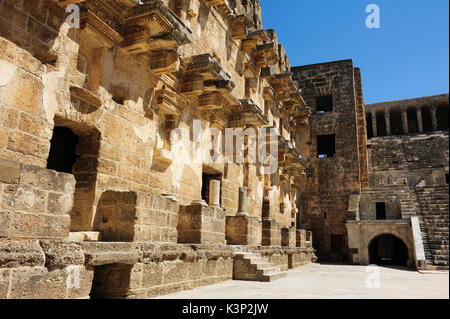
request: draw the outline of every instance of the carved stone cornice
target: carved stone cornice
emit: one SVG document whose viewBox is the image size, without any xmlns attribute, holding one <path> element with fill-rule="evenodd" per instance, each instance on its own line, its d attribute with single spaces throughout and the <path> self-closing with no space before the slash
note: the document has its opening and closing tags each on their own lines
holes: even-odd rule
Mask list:
<svg viewBox="0 0 450 319">
<path fill-rule="evenodd" d="M 264 127 L 270 125 L 268 120 L 259 106 L 250 99 L 243 99 L 239 100 L 240 104 L 233 107 L 232 109 L 232 113 L 235 117 L 235 120 L 240 120 L 236 122 L 236 126 L 247 126 L 247 125 L 260 127 Z"/>
<path fill-rule="evenodd" d="M 192 42 L 191 32 L 177 16 L 174 12 L 167 7 L 161 0 L 147 0 L 144 4 L 133 7 L 129 9 L 126 17 L 124 18 L 122 28 L 125 38 L 122 47 L 132 53 L 138 53 L 147 51 L 168 50 L 175 50 L 181 45 Z"/>
</svg>

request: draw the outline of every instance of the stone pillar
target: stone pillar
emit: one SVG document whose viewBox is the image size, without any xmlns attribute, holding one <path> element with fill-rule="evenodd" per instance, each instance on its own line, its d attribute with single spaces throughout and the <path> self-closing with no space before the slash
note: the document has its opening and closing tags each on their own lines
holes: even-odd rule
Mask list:
<svg viewBox="0 0 450 319">
<path fill-rule="evenodd" d="M 423 128 L 422 113 L 420 108 L 417 108 L 416 112 L 417 116 L 418 129 L 419 133 L 423 133 Z"/>
<path fill-rule="evenodd" d="M 219 180 L 211 180 L 210 183 L 209 205 L 209 206 L 215 208 L 220 208 L 220 188 L 221 184 Z"/>
<path fill-rule="evenodd" d="M 239 189 L 239 193 L 238 212 L 237 216 L 248 216 L 247 211 L 247 188 L 243 187 L 240 187 Z"/>
<path fill-rule="evenodd" d="M 372 122 L 373 136 L 376 137 L 377 137 L 377 128 L 376 113 L 372 111 L 371 113 L 372 115 Z"/>
<path fill-rule="evenodd" d="M 391 129 L 390 120 L 390 116 L 389 112 L 385 110 L 385 120 L 386 128 L 386 132 L 388 136 L 391 135 Z"/>
<path fill-rule="evenodd" d="M 436 106 L 432 106 L 431 109 L 432 121 L 433 131 L 437 131 L 438 129 L 438 124 L 436 110 Z"/>
<path fill-rule="evenodd" d="M 402 122 L 403 132 L 404 134 L 408 134 L 409 132 L 408 122 L 407 115 L 407 111 L 408 110 L 404 109 L 402 111 Z"/>
</svg>

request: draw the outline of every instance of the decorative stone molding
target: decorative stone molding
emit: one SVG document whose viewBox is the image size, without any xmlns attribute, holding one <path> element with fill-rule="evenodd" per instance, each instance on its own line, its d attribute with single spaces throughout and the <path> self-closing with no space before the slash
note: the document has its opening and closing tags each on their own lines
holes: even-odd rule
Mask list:
<svg viewBox="0 0 450 319">
<path fill-rule="evenodd" d="M 243 99 L 239 101 L 239 105 L 233 106 L 231 110 L 232 115 L 230 119 L 230 126 L 233 127 L 254 126 L 259 127 L 264 127 L 269 125 L 269 121 L 262 112 L 261 108 L 250 99 Z"/>
<path fill-rule="evenodd" d="M 93 12 L 89 10 L 87 10 L 80 13 L 80 27 L 83 32 L 81 36 L 85 36 L 88 42 L 95 48 L 111 48 L 116 44 L 121 42 L 123 38 L 120 34 L 100 18 Z"/>
<path fill-rule="evenodd" d="M 177 98 L 177 94 L 171 90 L 164 88 L 155 92 L 156 99 L 159 110 L 164 114 L 176 115 L 177 116 L 182 112 L 182 108 L 179 107 L 180 103 L 178 103 Z"/>
<path fill-rule="evenodd" d="M 254 53 L 253 53 L 255 61 L 255 66 L 260 69 L 268 67 L 269 65 L 273 65 L 277 63 L 279 59 L 278 53 L 278 49 L 276 46 L 274 41 L 272 41 L 261 45 L 257 45 Z"/>
<path fill-rule="evenodd" d="M 122 44 L 122 48 L 133 54 L 149 51 L 170 50 L 175 50 L 181 45 L 192 42 L 191 32 L 177 16 L 174 12 L 167 7 L 161 0 L 149 0 L 143 4 L 130 8 L 126 17 L 123 22 L 122 28 L 125 40 Z"/>
<path fill-rule="evenodd" d="M 252 23 L 250 18 L 246 15 L 239 15 L 233 19 L 231 27 L 231 38 L 234 40 L 243 40 L 247 38 L 249 31 L 250 26 L 251 27 Z"/>
<path fill-rule="evenodd" d="M 297 82 L 292 80 L 292 73 L 288 72 L 284 73 L 275 75 L 272 81 L 272 86 L 277 94 L 278 98 L 278 100 L 282 102 L 291 100 L 291 94 L 297 92 L 298 90 L 298 84 Z"/>
<path fill-rule="evenodd" d="M 150 53 L 150 70 L 158 75 L 169 74 L 173 73 L 178 71 L 180 66 L 179 56 L 177 52 L 173 51 L 161 50 L 163 51 L 154 51 Z"/>
</svg>

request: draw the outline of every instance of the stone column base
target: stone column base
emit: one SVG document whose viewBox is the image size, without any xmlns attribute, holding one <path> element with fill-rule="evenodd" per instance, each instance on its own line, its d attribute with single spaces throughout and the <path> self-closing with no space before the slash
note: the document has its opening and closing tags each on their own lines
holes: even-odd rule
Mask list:
<svg viewBox="0 0 450 319">
<path fill-rule="evenodd" d="M 281 246 L 281 235 L 280 224 L 278 221 L 268 218 L 264 218 L 262 224 L 262 246 Z"/>
<path fill-rule="evenodd" d="M 226 240 L 228 245 L 238 245 L 257 246 L 261 246 L 262 222 L 260 218 L 253 217 L 247 216 L 226 216 Z"/>
<path fill-rule="evenodd" d="M 220 208 L 207 207 L 201 204 L 194 204 L 189 206 L 182 206 L 179 211 L 177 231 L 178 229 L 178 243 L 191 244 L 219 244 L 224 245 L 226 244 L 225 237 L 225 212 Z"/>
</svg>

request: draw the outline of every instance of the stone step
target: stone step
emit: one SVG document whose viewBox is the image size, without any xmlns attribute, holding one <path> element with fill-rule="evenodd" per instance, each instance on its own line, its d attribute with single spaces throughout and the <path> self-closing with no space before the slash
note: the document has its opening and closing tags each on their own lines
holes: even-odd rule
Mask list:
<svg viewBox="0 0 450 319">
<path fill-rule="evenodd" d="M 260 281 L 267 282 L 272 282 L 279 279 L 287 277 L 287 272 L 277 272 L 279 273 L 274 273 L 262 276 L 262 280 Z"/>
<path fill-rule="evenodd" d="M 279 267 L 268 267 L 264 268 L 258 268 L 257 271 L 258 275 L 262 276 L 280 272 L 280 271 Z"/>
<path fill-rule="evenodd" d="M 240 252 L 236 254 L 237 258 L 235 259 L 233 271 L 233 279 L 238 280 L 254 281 L 269 282 L 283 277 L 287 275 L 287 272 L 281 272 L 280 267 L 273 264 L 268 259 L 264 257 L 261 254 L 255 253 Z"/>
</svg>

